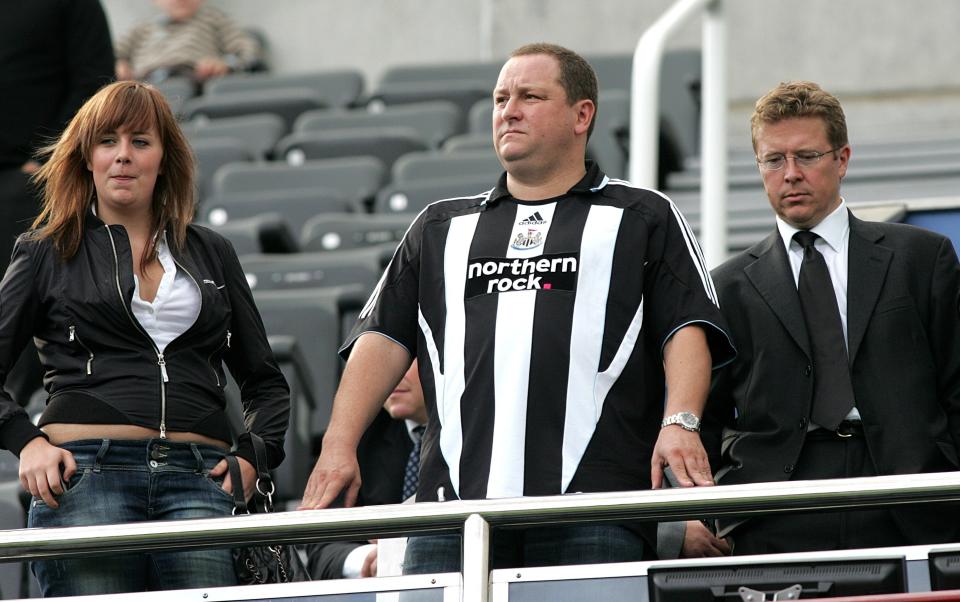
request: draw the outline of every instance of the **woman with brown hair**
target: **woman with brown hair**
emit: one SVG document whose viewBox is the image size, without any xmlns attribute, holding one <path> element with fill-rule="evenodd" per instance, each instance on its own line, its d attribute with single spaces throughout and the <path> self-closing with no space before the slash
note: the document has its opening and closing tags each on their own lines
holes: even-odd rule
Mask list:
<svg viewBox="0 0 960 602">
<path fill-rule="evenodd" d="M 104 87 L 83 106 L 48 153 L 50 157 L 35 177 L 44 190 L 43 208 L 30 231 L 20 237 L 0 287 L 0 384 L 20 351 L 33 336 L 45 371 L 44 385 L 50 397 L 38 425 L 0 388 L 0 445 L 20 455 L 20 482 L 32 495 L 28 526 L 53 527 L 225 516 L 234 508 L 225 458 L 233 438 L 225 412 L 223 361 L 240 384 L 247 428 L 264 439 L 271 468 L 281 463 L 289 408 L 288 388 L 273 358 L 242 270 L 230 244 L 219 235 L 190 223 L 194 208 L 193 163 L 189 147 L 165 100 L 153 87 L 137 82 L 119 82 Z M 237 583 L 229 549 L 119 555 L 109 559 L 44 560 L 32 563 L 45 597 L 225 585 Z M 235 445 L 247 494 L 254 485 L 254 453 L 248 433 L 242 434 Z"/>
</svg>

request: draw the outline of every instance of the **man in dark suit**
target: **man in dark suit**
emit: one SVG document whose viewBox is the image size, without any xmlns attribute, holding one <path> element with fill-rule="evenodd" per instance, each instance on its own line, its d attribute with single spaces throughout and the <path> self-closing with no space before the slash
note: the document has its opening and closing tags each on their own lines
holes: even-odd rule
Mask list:
<svg viewBox="0 0 960 602">
<path fill-rule="evenodd" d="M 411 455 L 427 421 L 424 397 L 418 373 L 418 364 L 415 359 L 408 371 L 385 402 L 383 408 L 365 432 L 358 447 L 358 460 L 363 478 L 356 506 L 391 504 L 401 503 L 416 491 L 417 471 L 408 471 L 408 463 L 413 459 L 413 465 L 418 465 L 418 454 Z M 334 579 L 377 576 L 378 544 L 358 541 L 312 544 L 307 546 L 308 568 L 314 579 Z"/>
<path fill-rule="evenodd" d="M 842 108 L 836 98 L 810 82 L 783 83 L 758 100 L 752 119 L 753 145 L 766 192 L 777 218 L 777 228 L 768 238 L 717 268 L 712 275 L 738 350 L 738 359 L 716 375 L 705 421 L 705 445 L 712 433 L 714 451 L 720 451 L 720 425 L 724 427 L 722 466 L 717 475 L 719 484 L 730 484 L 951 471 L 958 469 L 957 451 L 960 441 L 960 267 L 951 241 L 937 234 L 902 224 L 862 222 L 849 213 L 839 190 L 851 156 Z M 731 535 L 735 554 L 783 552 L 958 541 L 957 510 L 936 505 L 848 512 L 772 515 L 721 526 L 721 535 Z"/>
</svg>

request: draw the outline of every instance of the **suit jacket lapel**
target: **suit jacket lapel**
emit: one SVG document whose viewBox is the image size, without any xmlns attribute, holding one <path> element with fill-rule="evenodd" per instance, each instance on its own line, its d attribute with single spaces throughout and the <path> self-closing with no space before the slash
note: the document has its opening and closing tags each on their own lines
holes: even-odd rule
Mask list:
<svg viewBox="0 0 960 602">
<path fill-rule="evenodd" d="M 855 359 L 883 285 L 892 257 L 892 251 L 878 244 L 883 236 L 882 232 L 871 225 L 856 218 L 851 213 L 848 258 L 848 272 L 847 295 L 848 301 L 847 316 L 849 360 L 851 365 Z"/>
<path fill-rule="evenodd" d="M 777 317 L 797 345 L 810 357 L 811 353 L 808 335 L 789 261 L 779 232 L 775 230 L 771 235 L 748 251 L 756 260 L 745 268 L 745 274 L 757 291 Z"/>
</svg>

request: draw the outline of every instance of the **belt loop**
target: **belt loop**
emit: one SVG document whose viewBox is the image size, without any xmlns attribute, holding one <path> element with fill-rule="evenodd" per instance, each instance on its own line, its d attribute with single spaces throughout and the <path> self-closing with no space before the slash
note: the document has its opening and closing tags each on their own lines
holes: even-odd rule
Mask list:
<svg viewBox="0 0 960 602">
<path fill-rule="evenodd" d="M 190 448 L 193 454 L 196 461 L 196 468 L 195 470 L 197 474 L 204 474 L 204 459 L 202 454 L 195 443 L 190 443 Z"/>
<path fill-rule="evenodd" d="M 111 443 L 110 439 L 103 439 L 99 450 L 96 456 L 94 463 L 94 472 L 99 474 L 101 471 L 101 467 L 102 461 L 107 452 L 109 448 Z"/>
</svg>

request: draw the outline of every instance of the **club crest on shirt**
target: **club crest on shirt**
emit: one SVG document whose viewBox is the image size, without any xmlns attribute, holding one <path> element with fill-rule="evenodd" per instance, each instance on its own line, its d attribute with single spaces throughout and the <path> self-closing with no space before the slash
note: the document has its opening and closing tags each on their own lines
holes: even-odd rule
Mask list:
<svg viewBox="0 0 960 602">
<path fill-rule="evenodd" d="M 524 231 L 518 232 L 512 241 L 510 246 L 514 249 L 519 250 L 526 250 L 538 247 L 543 243 L 543 234 L 539 229 L 528 228 L 525 233 Z"/>
</svg>

